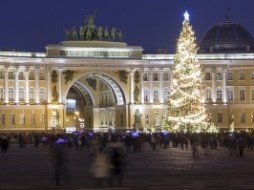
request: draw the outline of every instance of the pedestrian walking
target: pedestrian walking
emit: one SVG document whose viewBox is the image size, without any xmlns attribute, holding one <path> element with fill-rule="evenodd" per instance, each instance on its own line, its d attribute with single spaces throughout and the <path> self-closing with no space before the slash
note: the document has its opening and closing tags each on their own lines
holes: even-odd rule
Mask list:
<svg viewBox="0 0 254 190">
<path fill-rule="evenodd" d="M 3 136 L 1 142 L 1 152 L 3 153 L 7 153 L 7 151 L 9 146 L 9 142 L 6 136 Z"/>
</svg>

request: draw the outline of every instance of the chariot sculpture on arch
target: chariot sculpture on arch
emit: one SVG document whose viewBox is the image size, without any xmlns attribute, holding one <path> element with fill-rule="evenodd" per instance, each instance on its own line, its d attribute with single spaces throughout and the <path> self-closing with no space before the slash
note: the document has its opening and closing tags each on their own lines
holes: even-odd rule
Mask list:
<svg viewBox="0 0 254 190">
<path fill-rule="evenodd" d="M 89 15 L 85 17 L 85 21 L 84 24 L 78 27 L 73 27 L 69 29 L 65 30 L 65 39 L 68 41 L 89 41 L 94 40 L 103 41 L 107 41 L 122 42 L 123 40 L 124 34 L 122 31 L 118 31 L 113 25 L 113 27 L 99 26 L 95 25 L 94 22 L 96 14 L 94 13 L 93 15 Z M 78 30 L 75 29 L 78 28 Z"/>
</svg>

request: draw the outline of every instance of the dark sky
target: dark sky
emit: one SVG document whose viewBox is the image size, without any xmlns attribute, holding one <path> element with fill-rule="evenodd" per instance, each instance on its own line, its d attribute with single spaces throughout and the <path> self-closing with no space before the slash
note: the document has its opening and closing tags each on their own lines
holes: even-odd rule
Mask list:
<svg viewBox="0 0 254 190">
<path fill-rule="evenodd" d="M 74 26 L 78 27 L 83 24 L 86 16 L 92 14 L 97 10 L 97 14 L 95 20 L 95 25 L 114 27 L 125 32 L 125 41 L 128 45 L 135 46 L 143 46 L 147 54 L 158 48 L 165 48 L 171 53 L 175 52 L 176 37 L 178 37 L 183 18 L 182 14 L 187 9 L 190 14 L 190 20 L 197 37 L 197 40 L 200 41 L 205 32 L 212 25 L 225 20 L 228 11 L 232 21 L 240 24 L 245 28 L 254 36 L 254 0 L 0 0 L 0 16 L 1 20 L 0 39 L 0 49 L 15 49 L 21 51 L 40 51 L 44 52 L 46 44 L 55 44 L 64 40 L 64 30 Z"/>
</svg>

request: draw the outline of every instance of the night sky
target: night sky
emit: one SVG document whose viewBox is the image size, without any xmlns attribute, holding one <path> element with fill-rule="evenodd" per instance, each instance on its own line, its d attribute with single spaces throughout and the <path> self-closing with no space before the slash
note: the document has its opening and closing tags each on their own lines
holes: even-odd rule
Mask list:
<svg viewBox="0 0 254 190">
<path fill-rule="evenodd" d="M 144 53 L 152 53 L 158 48 L 163 48 L 167 49 L 169 53 L 175 53 L 176 39 L 178 37 L 181 26 L 184 11 L 187 10 L 190 14 L 190 20 L 197 37 L 197 41 L 199 42 L 207 30 L 214 24 L 224 21 L 227 13 L 232 21 L 240 24 L 245 28 L 254 36 L 254 0 L 0 0 L 0 6 L 1 29 L 0 32 L 0 49 L 15 49 L 18 51 L 44 52 L 46 44 L 56 44 L 65 40 L 64 31 L 74 26 L 78 27 L 84 23 L 85 17 L 97 11 L 95 22 L 97 26 L 115 27 L 125 33 L 124 41 L 129 45 L 134 46 L 141 46 L 145 49 Z"/>
</svg>

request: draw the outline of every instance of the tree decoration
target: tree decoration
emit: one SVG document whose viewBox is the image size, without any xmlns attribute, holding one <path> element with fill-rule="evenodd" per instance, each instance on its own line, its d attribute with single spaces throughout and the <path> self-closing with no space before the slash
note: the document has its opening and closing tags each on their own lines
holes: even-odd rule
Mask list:
<svg viewBox="0 0 254 190">
<path fill-rule="evenodd" d="M 172 132 L 183 132 L 198 133 L 205 132 L 214 133 L 218 132 L 218 128 L 208 121 L 208 115 L 204 104 L 205 100 L 203 92 L 204 89 L 202 68 L 198 61 L 196 57 L 197 49 L 196 40 L 191 26 L 189 20 L 189 16 L 187 12 L 184 14 L 185 18 L 182 24 L 182 29 L 180 33 L 180 37 L 178 38 L 176 54 L 174 58 L 173 73 L 173 84 L 171 88 L 171 93 L 167 103 L 168 107 L 166 116 L 163 122 L 164 128 Z"/>
</svg>

